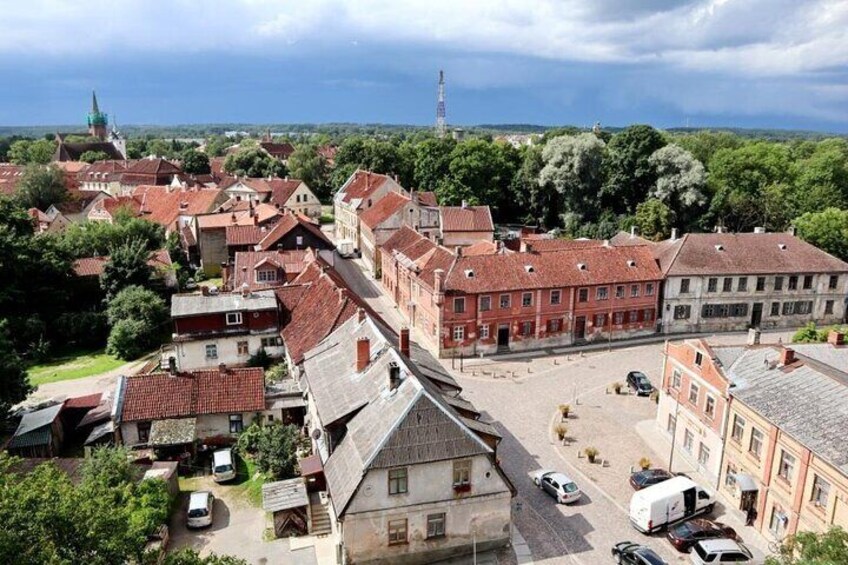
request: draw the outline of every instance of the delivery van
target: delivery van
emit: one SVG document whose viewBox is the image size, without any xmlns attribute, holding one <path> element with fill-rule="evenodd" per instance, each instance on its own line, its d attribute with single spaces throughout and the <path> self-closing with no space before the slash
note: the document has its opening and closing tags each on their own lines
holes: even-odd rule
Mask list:
<svg viewBox="0 0 848 565">
<path fill-rule="evenodd" d="M 699 515 L 711 513 L 714 507 L 715 501 L 714 495 L 701 487 L 687 477 L 678 476 L 633 493 L 630 504 L 630 520 L 632 525 L 641 532 L 648 534 L 663 529 L 673 523 Z"/>
</svg>

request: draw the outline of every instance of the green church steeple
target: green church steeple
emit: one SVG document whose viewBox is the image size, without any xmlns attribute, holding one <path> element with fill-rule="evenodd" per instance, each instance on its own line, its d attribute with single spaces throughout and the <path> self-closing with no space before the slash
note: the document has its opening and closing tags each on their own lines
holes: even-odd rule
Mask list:
<svg viewBox="0 0 848 565">
<path fill-rule="evenodd" d="M 95 92 L 93 90 L 92 95 L 92 108 L 88 115 L 87 120 L 90 135 L 101 139 L 105 139 L 107 132 L 108 118 L 107 114 L 100 112 Z"/>
</svg>

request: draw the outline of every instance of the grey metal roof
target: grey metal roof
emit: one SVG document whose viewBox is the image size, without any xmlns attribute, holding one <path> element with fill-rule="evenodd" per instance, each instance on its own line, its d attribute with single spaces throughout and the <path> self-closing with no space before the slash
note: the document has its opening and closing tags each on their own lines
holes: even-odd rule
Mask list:
<svg viewBox="0 0 848 565">
<path fill-rule="evenodd" d="M 94 427 L 86 439 L 84 443 L 86 445 L 90 444 L 114 432 L 114 423 L 111 419 L 94 426 Z"/>
<path fill-rule="evenodd" d="M 191 316 L 214 313 L 220 313 L 240 311 L 255 311 L 277 309 L 277 300 L 273 290 L 253 291 L 248 297 L 243 297 L 240 292 L 227 293 L 205 296 L 201 294 L 177 294 L 172 297 L 171 316 L 176 317 Z"/>
<path fill-rule="evenodd" d="M 191 417 L 189 418 L 171 419 L 155 420 L 152 422 L 148 444 L 151 446 L 166 446 L 179 445 L 193 442 L 196 438 L 196 418 Z"/>
<path fill-rule="evenodd" d="M 303 478 L 299 477 L 295 478 L 262 484 L 262 505 L 264 511 L 271 512 L 275 512 L 288 509 L 306 506 L 309 504 L 308 496 Z"/>
<path fill-rule="evenodd" d="M 730 367 L 735 361 L 745 350 L 745 346 L 712 346 L 713 353 L 722 366 L 726 369 Z"/>
<path fill-rule="evenodd" d="M 30 412 L 24 414 L 15 433 L 15 437 L 24 435 L 37 429 L 52 424 L 63 408 L 63 404 L 57 404 L 50 407 Z"/>
<path fill-rule="evenodd" d="M 812 343 L 808 344 L 794 343 L 790 346 L 798 353 L 824 364 L 837 369 L 848 370 L 848 346 L 834 346 L 830 344 Z"/>
<path fill-rule="evenodd" d="M 848 435 L 848 373 L 844 372 L 845 366 L 836 368 L 802 358 L 799 365 L 786 368 L 779 366 L 780 347 L 749 347 L 728 370 L 732 385 L 730 389 L 731 395 L 748 406 L 844 473 L 848 473 L 848 451 L 845 447 L 845 439 Z"/>
<path fill-rule="evenodd" d="M 44 426 L 44 427 L 19 435 L 15 435 L 10 441 L 7 448 L 18 448 L 49 445 L 52 435 L 51 427 Z"/>
</svg>

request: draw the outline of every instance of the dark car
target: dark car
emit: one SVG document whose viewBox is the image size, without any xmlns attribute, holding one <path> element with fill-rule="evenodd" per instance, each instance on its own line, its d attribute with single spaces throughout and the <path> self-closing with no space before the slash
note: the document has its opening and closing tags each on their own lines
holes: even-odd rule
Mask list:
<svg viewBox="0 0 848 565">
<path fill-rule="evenodd" d="M 649 469 L 636 472 L 631 475 L 629 481 L 630 485 L 636 490 L 640 490 L 667 480 L 675 476 L 666 470 L 657 468 L 658 469 Z"/>
<path fill-rule="evenodd" d="M 643 373 L 638 371 L 632 371 L 627 374 L 626 382 L 628 386 L 634 390 L 636 394 L 641 396 L 645 395 L 645 396 L 649 395 L 653 392 L 654 388 L 647 376 Z"/>
<path fill-rule="evenodd" d="M 681 552 L 686 552 L 690 551 L 693 545 L 699 541 L 709 539 L 720 539 L 724 538 L 738 541 L 737 535 L 734 529 L 722 523 L 716 522 L 702 518 L 692 519 L 673 527 L 668 530 L 667 537 L 674 547 Z"/>
<path fill-rule="evenodd" d="M 668 565 L 668 563 L 648 547 L 633 543 L 629 541 L 616 543 L 612 549 L 612 553 L 613 557 L 617 563 L 625 565 Z"/>
</svg>

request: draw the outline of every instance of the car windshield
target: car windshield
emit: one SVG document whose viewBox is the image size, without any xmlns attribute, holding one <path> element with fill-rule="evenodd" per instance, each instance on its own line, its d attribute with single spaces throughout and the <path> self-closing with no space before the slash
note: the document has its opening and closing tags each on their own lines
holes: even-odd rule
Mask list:
<svg viewBox="0 0 848 565">
<path fill-rule="evenodd" d="M 693 532 L 692 528 L 689 524 L 685 523 L 674 528 L 674 533 L 679 536 L 688 536 Z"/>
<path fill-rule="evenodd" d="M 667 565 L 667 563 L 658 555 L 652 550 L 647 548 L 644 548 L 637 551 L 637 553 L 641 556 L 643 561 L 651 565 Z"/>
<path fill-rule="evenodd" d="M 195 508 L 188 511 L 188 518 L 195 518 L 204 517 L 208 515 L 208 510 L 205 508 Z"/>
<path fill-rule="evenodd" d="M 642 385 L 649 385 L 650 383 L 648 378 L 644 375 L 639 375 L 641 376 L 637 376 L 637 381 Z"/>
<path fill-rule="evenodd" d="M 695 553 L 704 561 L 710 561 L 712 560 L 707 558 L 710 556 L 700 543 L 696 543 L 694 547 Z"/>
<path fill-rule="evenodd" d="M 217 473 L 225 473 L 229 472 L 233 470 L 233 466 L 228 464 L 229 465 L 220 465 L 215 467 L 214 472 Z"/>
<path fill-rule="evenodd" d="M 572 482 L 568 482 L 563 485 L 563 491 L 567 493 L 571 493 L 575 492 L 579 489 L 578 488 L 576 484 Z"/>
</svg>

